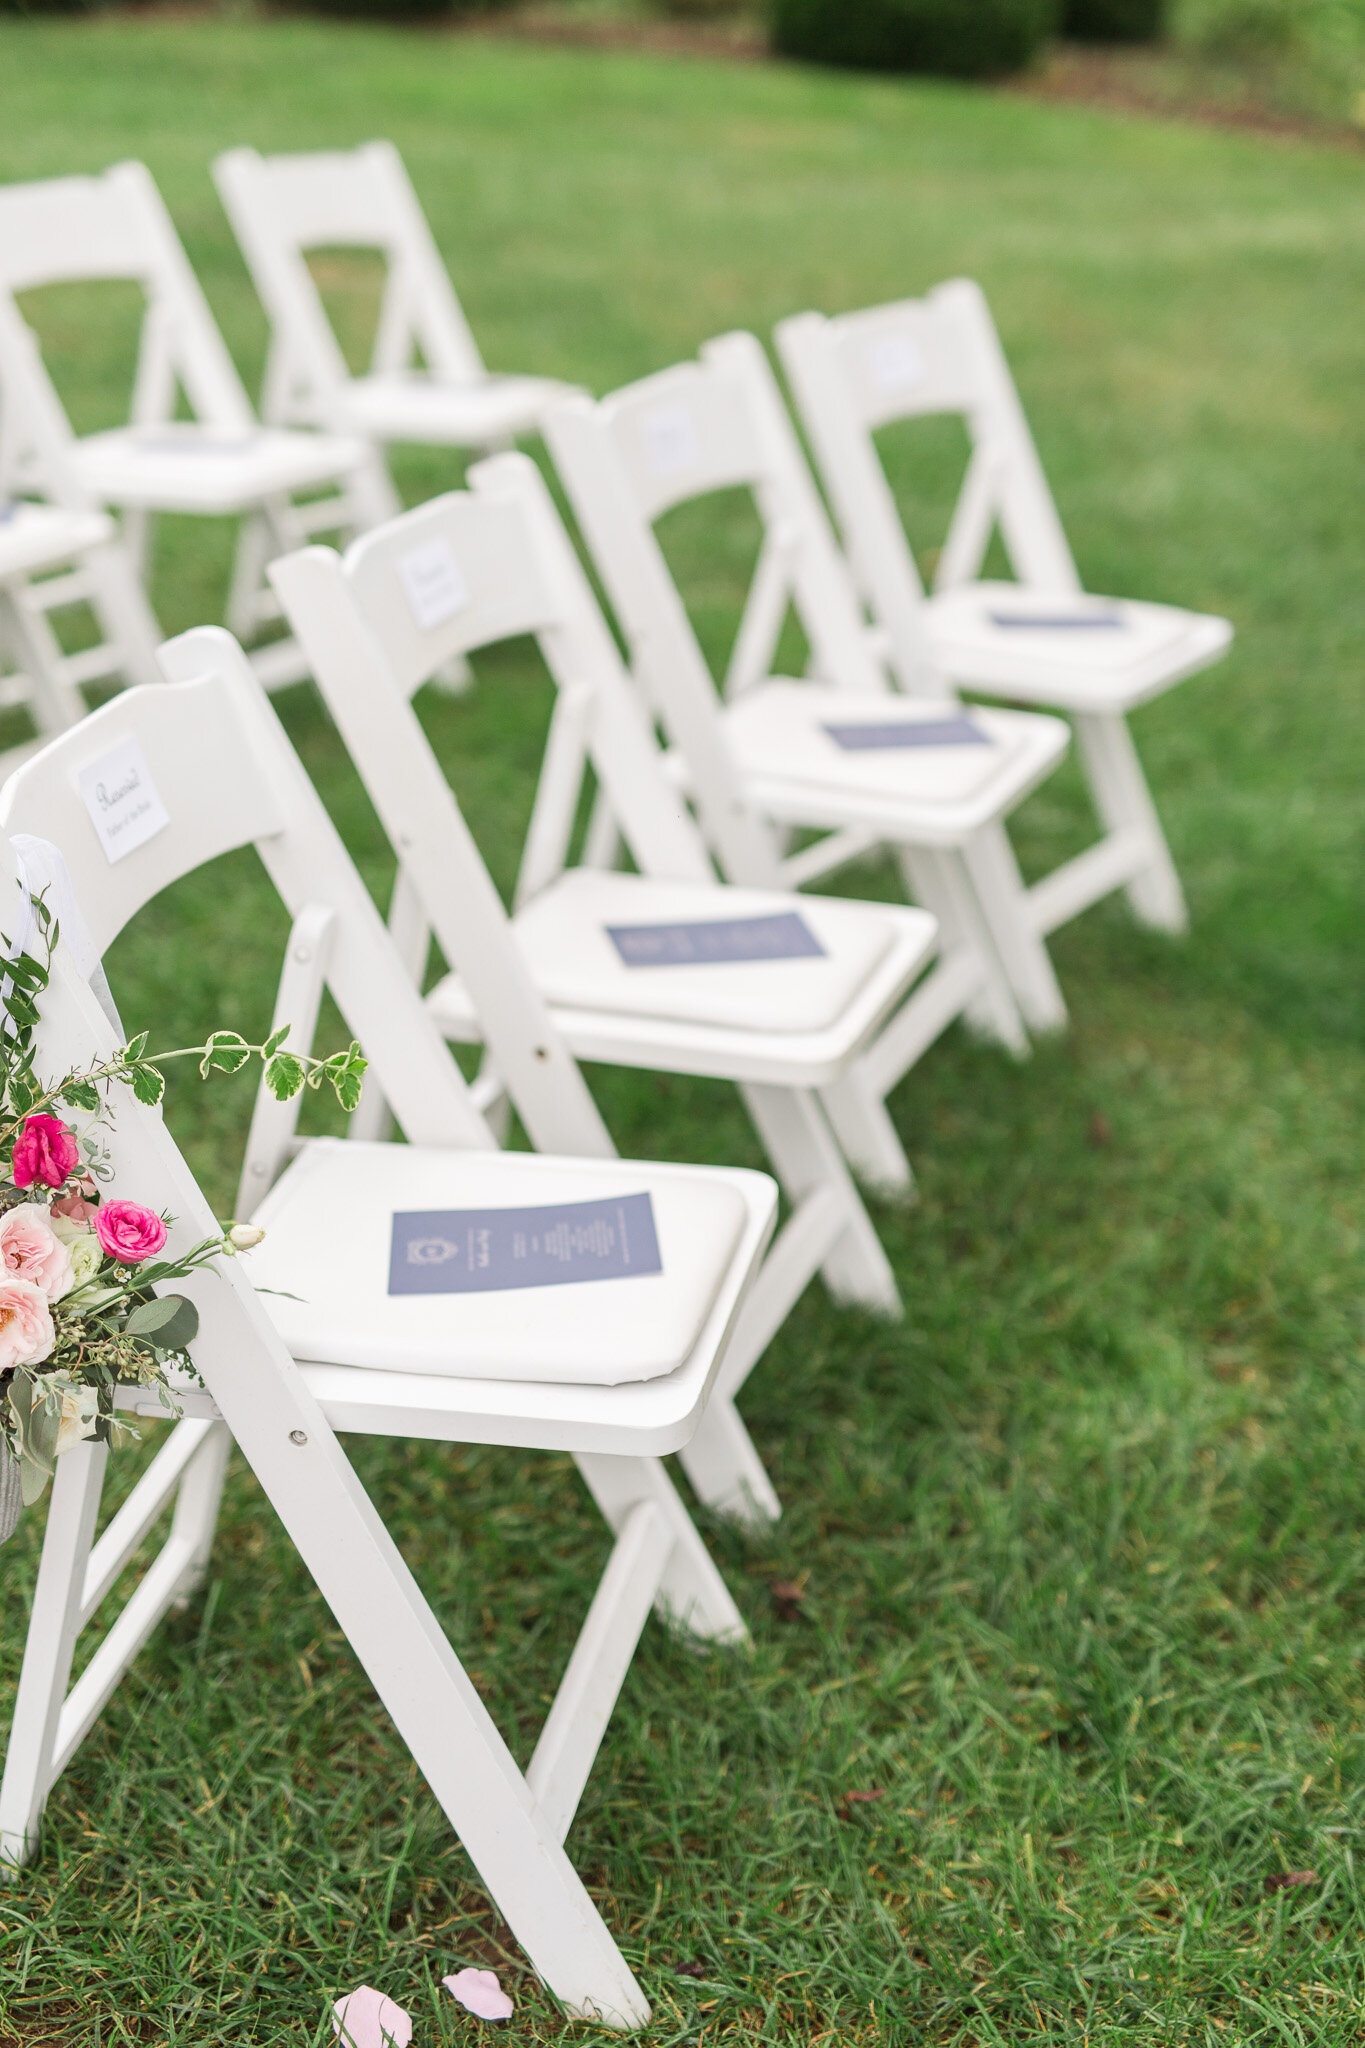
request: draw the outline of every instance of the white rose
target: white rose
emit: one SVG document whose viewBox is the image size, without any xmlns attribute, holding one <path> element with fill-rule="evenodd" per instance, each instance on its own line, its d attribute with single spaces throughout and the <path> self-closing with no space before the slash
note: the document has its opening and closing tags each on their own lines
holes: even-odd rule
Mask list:
<svg viewBox="0 0 1365 2048">
<path fill-rule="evenodd" d="M 56 1380 L 53 1388 L 61 1393 L 61 1415 L 54 1456 L 59 1456 L 78 1442 L 94 1435 L 98 1403 L 98 1390 L 94 1387 Z"/>
<path fill-rule="evenodd" d="M 236 1252 L 249 1252 L 262 1242 L 266 1234 L 262 1227 L 243 1223 L 234 1223 L 227 1232 L 228 1241 Z"/>
<path fill-rule="evenodd" d="M 50 1218 L 52 1231 L 66 1247 L 70 1257 L 73 1287 L 80 1287 L 98 1271 L 103 1253 L 95 1232 L 83 1224 L 62 1216 L 54 1215 Z"/>
</svg>

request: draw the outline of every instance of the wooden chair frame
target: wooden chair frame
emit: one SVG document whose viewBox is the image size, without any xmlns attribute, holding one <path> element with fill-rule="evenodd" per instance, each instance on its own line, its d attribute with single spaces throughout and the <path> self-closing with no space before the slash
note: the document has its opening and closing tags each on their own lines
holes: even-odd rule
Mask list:
<svg viewBox="0 0 1365 2048">
<path fill-rule="evenodd" d="M 778 350 L 843 538 L 857 587 L 880 628 L 885 655 L 901 690 L 940 697 L 953 685 L 1065 711 L 1071 720 L 1104 836 L 1029 890 L 1029 904 L 1038 932 L 1045 934 L 1120 887 L 1141 923 L 1179 933 L 1188 922 L 1181 885 L 1126 721 L 1129 711 L 1219 658 L 1232 637 L 1226 620 L 1168 610 L 1168 644 L 1120 678 L 1086 667 L 1084 638 L 1066 667 L 1052 667 L 977 625 L 966 643 L 955 629 L 963 597 L 979 581 L 992 535 L 998 528 L 1019 586 L 1075 605 L 1082 583 L 984 294 L 971 280 L 953 280 L 918 298 L 831 318 L 809 312 L 787 320 L 775 330 Z M 876 429 L 898 420 L 934 414 L 960 414 L 969 433 L 970 457 L 933 579 L 936 598 L 928 598 L 873 438 Z"/>
<path fill-rule="evenodd" d="M 126 161 L 95 177 L 73 177 L 0 188 L 0 390 L 5 398 L 0 448 L 0 489 L 39 494 L 76 513 L 114 507 L 121 513 L 122 550 L 109 549 L 96 589 L 115 647 L 130 648 L 141 667 L 160 636 L 142 589 L 151 516 L 159 510 L 225 515 L 243 518 L 227 614 L 233 631 L 246 638 L 275 616 L 262 571 L 270 557 L 324 531 L 355 532 L 369 511 L 355 480 L 368 458 L 364 443 L 261 428 L 154 181 L 144 165 Z M 128 427 L 77 438 L 15 296 L 52 283 L 115 280 L 136 282 L 146 300 Z M 254 666 L 271 686 L 299 678 L 297 650 L 278 640 L 257 651 Z M 193 415 L 189 424 L 174 417 L 181 391 Z"/>
<path fill-rule="evenodd" d="M 1025 1022 L 1036 1030 L 1060 1028 L 1067 1014 L 1046 949 L 1033 927 L 1002 815 L 1054 767 L 1067 742 L 1064 726 L 1033 714 L 1005 713 L 1021 762 L 991 804 L 833 800 L 773 768 L 748 772 L 738 757 L 707 664 L 652 527 L 665 510 L 711 491 L 742 485 L 752 491 L 762 523 L 762 546 L 725 678 L 725 695 L 736 709 L 765 689 L 784 620 L 794 606 L 810 647 L 810 677 L 861 699 L 885 699 L 891 688 L 766 357 L 753 335 L 733 334 L 705 344 L 700 357 L 596 402 L 567 402 L 546 417 L 546 440 L 625 638 L 634 676 L 684 762 L 702 826 L 728 878 L 754 885 L 805 884 L 887 842 L 896 847 L 911 894 L 934 912 L 942 931 L 946 1021 L 963 1012 L 1017 1053 L 1026 1050 Z M 783 832 L 794 825 L 829 828 L 816 844 L 783 858 Z M 822 699 L 813 695 L 803 717 L 819 718 Z M 888 1067 L 884 1091 L 900 1077 Z"/>
<path fill-rule="evenodd" d="M 392 143 L 374 140 L 350 151 L 266 157 L 245 146 L 225 153 L 213 165 L 214 179 L 271 324 L 272 336 L 262 407 L 268 421 L 364 435 L 374 448 L 365 483 L 371 523 L 396 515 L 401 505 L 384 460 L 383 447 L 396 439 L 490 451 L 536 429 L 544 406 L 567 395 L 572 387 L 540 377 L 493 375 L 486 367 L 401 157 Z M 353 378 L 306 259 L 310 251 L 325 247 L 366 248 L 382 253 L 388 268 L 369 373 Z"/>
<path fill-rule="evenodd" d="M 423 979 L 433 931 L 455 973 L 431 992 L 430 1007 L 448 1036 L 477 1039 L 500 1019 L 502 1043 L 534 1039 L 539 1027 L 507 984 L 502 963 L 515 934 L 410 703 L 415 690 L 452 660 L 514 635 L 535 636 L 558 692 L 515 900 L 522 911 L 563 876 L 583 782 L 590 766 L 618 816 L 644 887 L 631 890 L 639 915 L 680 882 L 693 891 L 691 913 L 731 914 L 695 823 L 666 778 L 654 739 L 543 479 L 527 457 L 510 453 L 476 466 L 472 494 L 452 493 L 371 532 L 341 557 L 320 547 L 278 560 L 270 572 L 283 606 L 400 861 L 390 922 L 415 980 Z M 820 1270 L 837 1297 L 898 1314 L 896 1283 L 825 1115 L 863 1144 L 904 1159 L 880 1098 L 859 1071 L 887 1034 L 928 1041 L 941 1026 L 936 998 L 900 1000 L 932 949 L 935 927 L 924 913 L 877 907 L 887 952 L 834 1024 L 813 1033 L 639 1014 L 587 998 L 550 1005 L 556 1025 L 577 1057 L 734 1079 L 793 1208 L 752 1293 L 726 1363 L 724 1389 L 732 1396 L 813 1275 Z M 736 1467 L 730 1492 L 720 1497 L 704 1471 L 691 1474 L 710 1505 L 746 1519 L 776 1513 L 776 1500 L 759 1470 Z M 416 614 L 403 575 L 412 562 L 442 563 L 459 588 L 447 617 L 425 624 Z M 536 1098 L 553 1079 L 526 1043 L 518 1101 L 534 1143 L 563 1147 L 565 1137 L 539 1112 Z M 824 903 L 829 932 L 866 922 L 866 908 Z M 792 899 L 769 894 L 741 899 L 753 911 L 785 910 Z M 495 1062 L 482 1078 L 487 1107 L 503 1083 Z M 484 943 L 477 943 L 471 912 L 477 903 Z"/>
<path fill-rule="evenodd" d="M 668 1378 L 621 1386 L 446 1378 L 292 1360 L 238 1262 L 223 1262 L 185 1283 L 202 1316 L 193 1356 L 205 1390 L 185 1389 L 184 1416 L 97 1543 L 94 1539 L 105 1448 L 83 1443 L 59 1460 L 0 1799 L 0 1856 L 16 1865 L 33 1854 L 48 1793 L 158 1619 L 197 1585 L 205 1566 L 230 1439 L 238 1443 L 504 1916 L 542 1976 L 570 2010 L 625 2027 L 644 2023 L 649 2005 L 561 1847 L 650 1606 L 704 1640 L 743 1641 L 737 1609 L 658 1460 L 704 1423 L 710 1391 L 773 1220 L 776 1188 L 762 1175 L 715 1171 L 702 1178 L 741 1193 L 746 1221 L 689 1363 Z M 163 650 L 169 684 L 124 693 L 11 776 L 0 803 L 5 832 L 37 822 L 64 853 L 98 949 L 171 880 L 234 847 L 253 843 L 294 920 L 275 1014 L 309 1043 L 324 985 L 367 1050 L 402 1129 L 421 1144 L 491 1154 L 495 1142 L 393 949 L 391 939 L 238 647 L 221 629 L 201 629 Z M 519 1770 L 336 1441 L 336 1429 L 570 1451 L 617 1539 L 528 1771 Z M 74 788 L 81 765 L 133 737 L 161 790 L 176 792 L 171 826 L 109 867 Z M 175 1214 L 171 1251 L 213 1232 L 213 1218 L 161 1120 L 126 1096 L 118 1102 L 112 1141 L 116 1186 Z M 112 1028 L 61 946 L 44 1011 L 39 1065 L 54 1074 L 109 1049 Z M 73 1689 L 67 1688 L 77 1638 L 166 1508 L 174 1503 L 170 1534 Z M 293 1147 L 296 1107 L 261 1096 L 249 1139 L 248 1182 L 265 1189 Z M 0 892 L 12 901 L 19 874 L 7 839 L 0 854 Z M 696 1177 L 700 1169 L 662 1167 L 640 1173 Z M 130 1389 L 119 1404 L 146 1412 L 146 1397 Z"/>
</svg>

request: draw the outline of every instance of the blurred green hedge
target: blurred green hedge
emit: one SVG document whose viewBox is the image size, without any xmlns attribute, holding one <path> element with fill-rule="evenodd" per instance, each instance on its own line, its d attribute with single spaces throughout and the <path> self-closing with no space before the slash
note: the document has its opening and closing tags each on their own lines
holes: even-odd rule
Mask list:
<svg viewBox="0 0 1365 2048">
<path fill-rule="evenodd" d="M 783 54 L 826 64 L 866 69 L 976 77 L 1006 74 L 1026 67 L 1058 24 L 1056 0 L 772 0 L 773 45 Z"/>
</svg>

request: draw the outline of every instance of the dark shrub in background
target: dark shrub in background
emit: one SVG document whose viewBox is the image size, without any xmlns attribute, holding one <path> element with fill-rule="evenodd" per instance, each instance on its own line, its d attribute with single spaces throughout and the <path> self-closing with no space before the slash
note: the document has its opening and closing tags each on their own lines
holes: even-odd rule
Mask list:
<svg viewBox="0 0 1365 2048">
<path fill-rule="evenodd" d="M 773 46 L 784 54 L 821 63 L 864 69 L 932 73 L 968 77 L 1005 74 L 1025 67 L 1057 25 L 1056 0 L 772 0 Z"/>
<path fill-rule="evenodd" d="M 1064 33 L 1079 40 L 1095 42 L 1150 42 L 1159 38 L 1164 28 L 1166 9 L 1165 0 L 1065 0 L 1062 24 Z"/>
<path fill-rule="evenodd" d="M 351 20 L 375 22 L 400 27 L 418 24 L 455 13 L 454 0 L 268 0 L 274 10 L 280 12 L 301 12 Z"/>
</svg>

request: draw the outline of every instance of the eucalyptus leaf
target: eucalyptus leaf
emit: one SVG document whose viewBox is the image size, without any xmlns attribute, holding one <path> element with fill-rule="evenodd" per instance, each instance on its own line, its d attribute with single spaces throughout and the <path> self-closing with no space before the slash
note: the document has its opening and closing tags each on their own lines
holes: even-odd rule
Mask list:
<svg viewBox="0 0 1365 2048">
<path fill-rule="evenodd" d="M 22 1513 L 21 1471 L 18 1459 L 11 1453 L 2 1435 L 0 1435 L 0 1545 L 13 1534 Z"/>
<path fill-rule="evenodd" d="M 130 1312 L 124 1327 L 124 1334 L 144 1339 L 160 1350 L 180 1350 L 193 1341 L 200 1325 L 197 1307 L 185 1295 L 169 1294 L 138 1305 Z"/>
</svg>

